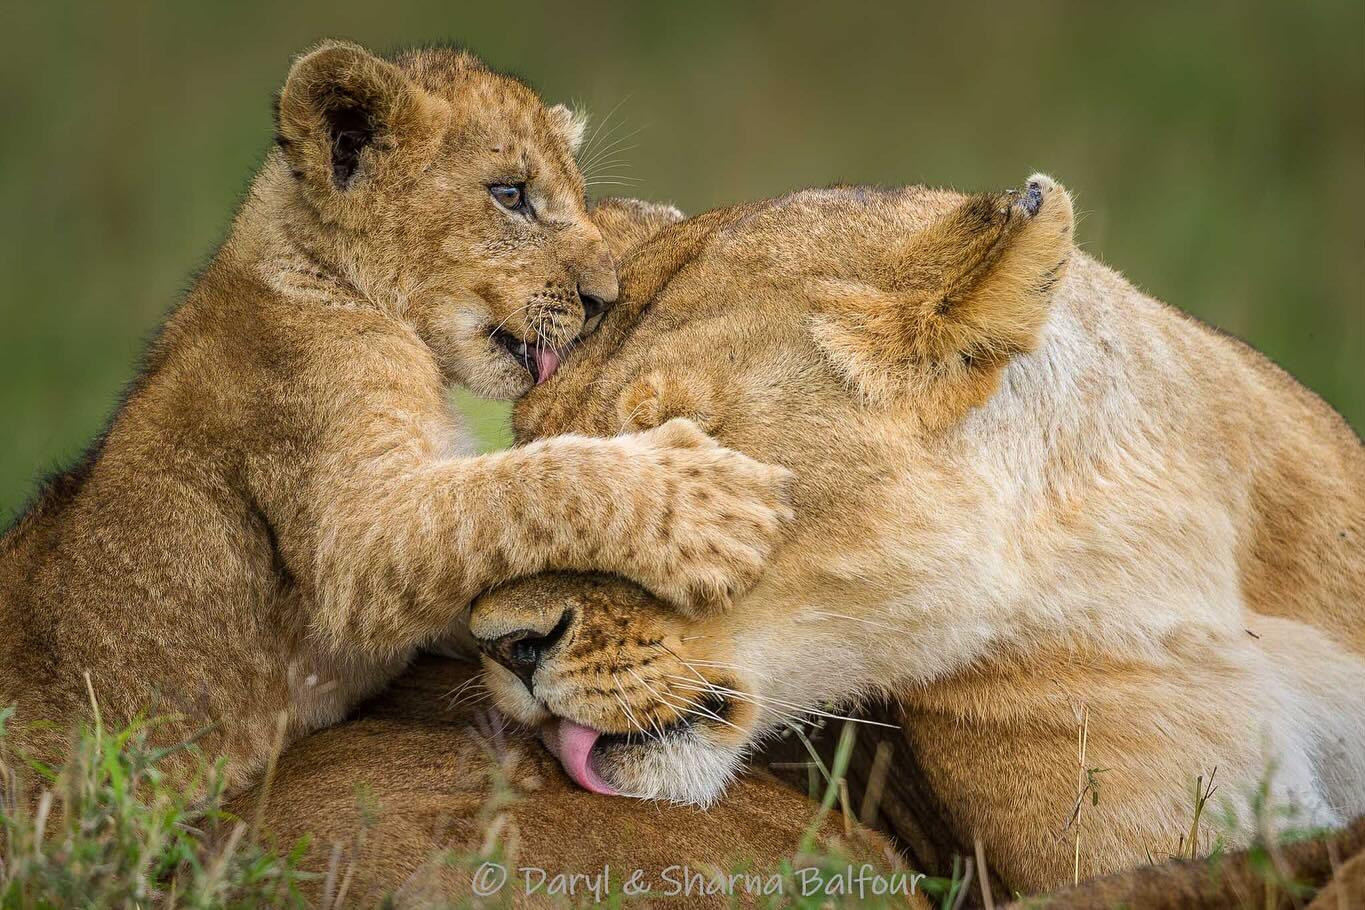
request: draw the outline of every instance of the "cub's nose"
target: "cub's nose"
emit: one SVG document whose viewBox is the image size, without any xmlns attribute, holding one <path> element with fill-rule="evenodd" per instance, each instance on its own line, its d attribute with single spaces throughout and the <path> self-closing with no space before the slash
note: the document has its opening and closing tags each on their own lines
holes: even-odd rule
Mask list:
<svg viewBox="0 0 1365 910">
<path fill-rule="evenodd" d="M 572 624 L 574 616 L 573 611 L 566 609 L 554 627 L 547 632 L 530 629 L 519 629 L 490 640 L 479 639 L 480 650 L 493 660 L 510 670 L 520 679 L 530 692 L 534 694 L 533 677 L 542 660 L 561 640 Z"/>
</svg>

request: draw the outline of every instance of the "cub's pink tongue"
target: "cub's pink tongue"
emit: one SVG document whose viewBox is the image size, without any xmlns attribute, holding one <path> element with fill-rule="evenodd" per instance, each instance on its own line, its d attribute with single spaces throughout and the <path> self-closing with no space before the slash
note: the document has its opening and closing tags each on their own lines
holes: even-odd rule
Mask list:
<svg viewBox="0 0 1365 910">
<path fill-rule="evenodd" d="M 582 787 L 591 792 L 606 795 L 619 795 L 593 769 L 590 761 L 592 748 L 600 735 L 599 731 L 560 717 L 544 730 L 544 740 L 548 749 L 560 762 L 567 774 Z"/>
<path fill-rule="evenodd" d="M 538 346 L 534 350 L 534 355 L 537 367 L 537 384 L 543 383 L 549 379 L 557 369 L 560 363 L 559 354 L 551 348 Z"/>
</svg>

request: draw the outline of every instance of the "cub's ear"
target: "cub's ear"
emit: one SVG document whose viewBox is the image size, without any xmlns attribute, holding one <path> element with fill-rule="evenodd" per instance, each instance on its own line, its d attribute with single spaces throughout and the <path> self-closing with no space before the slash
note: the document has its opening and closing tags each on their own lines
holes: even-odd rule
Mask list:
<svg viewBox="0 0 1365 910">
<path fill-rule="evenodd" d="M 589 120 L 587 112 L 582 110 L 574 110 L 562 103 L 548 109 L 547 113 L 552 127 L 566 143 L 572 155 L 576 155 L 582 146 Z"/>
<path fill-rule="evenodd" d="M 322 198 L 345 194 L 382 180 L 387 169 L 407 172 L 426 163 L 441 137 L 448 114 L 446 104 L 417 87 L 394 65 L 353 44 L 329 41 L 297 58 L 280 93 L 277 108 L 277 139 L 294 173 Z M 399 152 L 408 166 L 399 168 L 394 160 Z M 391 179 L 402 180 L 402 174 L 393 173 Z"/>
<path fill-rule="evenodd" d="M 686 216 L 674 206 L 626 198 L 607 198 L 594 203 L 589 214 L 592 221 L 602 234 L 615 260 L 619 263 L 627 252 L 643 243 L 665 227 L 683 220 Z"/>
<path fill-rule="evenodd" d="M 1073 206 L 1065 190 L 1044 175 L 1033 175 L 1022 190 L 973 196 L 891 249 L 881 269 L 866 281 L 824 281 L 816 290 L 820 312 L 813 325 L 818 343 L 867 400 L 884 403 L 909 394 L 931 423 L 948 424 L 989 397 L 1009 356 L 1034 349 L 1051 307 L 1052 294 L 1063 278 L 1073 250 Z"/>
</svg>

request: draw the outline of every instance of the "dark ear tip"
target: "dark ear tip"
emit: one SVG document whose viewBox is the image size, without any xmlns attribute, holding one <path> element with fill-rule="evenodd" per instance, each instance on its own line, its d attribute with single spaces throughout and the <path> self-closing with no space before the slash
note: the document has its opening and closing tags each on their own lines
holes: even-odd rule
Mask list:
<svg viewBox="0 0 1365 910">
<path fill-rule="evenodd" d="M 1013 204 L 1024 217 L 1031 218 L 1037 217 L 1045 206 L 1055 213 L 1059 206 L 1048 203 L 1055 198 L 1061 200 L 1061 208 L 1070 208 L 1065 190 L 1047 174 L 1035 173 L 1028 178 L 1024 189 L 1013 191 Z"/>
<path fill-rule="evenodd" d="M 1030 180 L 1018 203 L 1025 213 L 1030 217 L 1036 216 L 1041 209 L 1044 199 L 1044 190 L 1040 183 Z"/>
</svg>

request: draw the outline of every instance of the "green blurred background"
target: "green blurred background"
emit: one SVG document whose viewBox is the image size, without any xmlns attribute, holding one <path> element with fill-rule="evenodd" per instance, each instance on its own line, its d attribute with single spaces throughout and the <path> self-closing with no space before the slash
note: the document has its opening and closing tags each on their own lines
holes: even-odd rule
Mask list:
<svg viewBox="0 0 1365 910">
<path fill-rule="evenodd" d="M 379 49 L 440 40 L 465 41 L 495 65 L 528 77 L 551 100 L 579 100 L 607 123 L 621 163 L 606 170 L 635 181 L 617 190 L 677 203 L 688 212 L 834 180 L 1003 188 L 1040 169 L 1060 178 L 1078 198 L 1080 242 L 1145 289 L 1252 342 L 1326 397 L 1359 429 L 1365 425 L 1365 5 L 1361 1 L 1277 3 L 1021 2 L 984 5 L 500 3 L 239 0 L 220 4 L 128 2 L 6 4 L 0 63 L 0 402 L 0 517 L 19 506 L 39 473 L 74 457 L 107 418 L 148 334 L 212 253 L 271 138 L 270 100 L 294 53 L 325 36 L 345 37 Z M 478 426 L 489 446 L 502 440 L 502 410 L 481 408 Z"/>
</svg>

